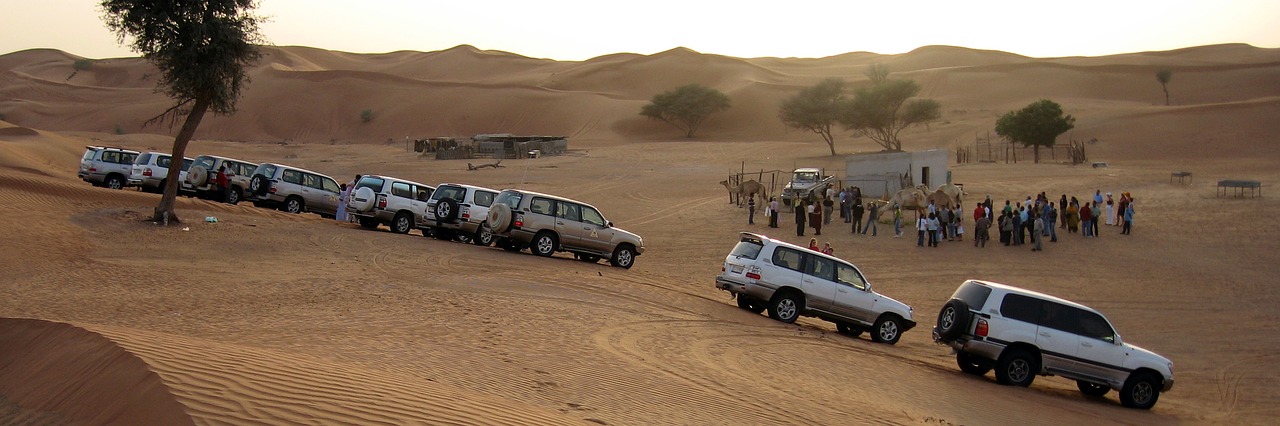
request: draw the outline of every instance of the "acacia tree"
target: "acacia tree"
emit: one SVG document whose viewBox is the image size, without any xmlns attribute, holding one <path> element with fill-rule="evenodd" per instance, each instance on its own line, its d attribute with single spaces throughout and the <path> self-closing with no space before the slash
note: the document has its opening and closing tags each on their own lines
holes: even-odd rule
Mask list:
<svg viewBox="0 0 1280 426">
<path fill-rule="evenodd" d="M 720 91 L 698 84 L 690 84 L 656 95 L 652 98 L 651 102 L 643 107 L 640 114 L 647 117 L 665 122 L 686 132 L 686 138 L 692 138 L 695 132 L 704 120 L 713 113 L 723 111 L 731 107 L 728 97 Z"/>
<path fill-rule="evenodd" d="M 1006 113 L 997 121 L 996 130 L 997 134 L 1013 142 L 1019 142 L 1026 146 L 1034 146 L 1035 163 L 1040 163 L 1039 147 L 1052 147 L 1055 143 L 1058 136 L 1074 128 L 1075 118 L 1069 115 L 1064 116 L 1060 105 L 1053 101 L 1042 99 L 1027 106 L 1020 110 Z"/>
<path fill-rule="evenodd" d="M 838 120 L 842 106 L 845 101 L 844 91 L 845 81 L 838 78 L 828 78 L 814 86 L 803 89 L 797 94 L 783 102 L 780 107 L 779 117 L 783 123 L 789 127 L 811 131 L 820 135 L 829 147 L 832 156 L 836 155 L 834 148 L 834 140 L 832 129 Z"/>
<path fill-rule="evenodd" d="M 184 157 L 185 150 L 206 112 L 212 110 L 215 114 L 228 115 L 234 112 L 242 85 L 248 80 L 246 67 L 261 58 L 257 45 L 262 39 L 258 31 L 263 18 L 252 13 L 257 6 L 256 0 L 103 0 L 100 5 L 105 23 L 117 36 L 120 42 L 132 39 L 131 47 L 159 69 L 161 75 L 156 87 L 174 100 L 174 105 L 146 123 L 162 123 L 168 119 L 171 126 L 181 116 L 185 115 L 185 120 L 174 141 L 171 158 L 178 160 Z M 167 224 L 181 222 L 173 212 L 179 180 L 167 178 L 160 203 L 155 209 L 152 220 Z M 170 166 L 169 176 L 180 176 L 182 161 L 173 161 Z"/>
<path fill-rule="evenodd" d="M 1162 86 L 1163 91 L 1166 98 L 1166 105 L 1169 105 L 1169 93 L 1167 89 L 1167 86 L 1171 79 L 1172 75 L 1172 71 L 1166 69 L 1164 70 L 1160 70 L 1156 72 L 1156 79 Z"/>
<path fill-rule="evenodd" d="M 921 87 L 912 80 L 889 80 L 887 67 L 876 65 L 868 69 L 867 76 L 874 83 L 869 87 L 859 89 L 851 100 L 846 101 L 839 119 L 845 128 L 861 135 L 868 137 L 889 151 L 902 151 L 901 142 L 898 136 L 901 131 L 913 125 L 924 124 L 940 118 L 940 103 L 930 99 L 911 99 L 919 93 Z"/>
</svg>

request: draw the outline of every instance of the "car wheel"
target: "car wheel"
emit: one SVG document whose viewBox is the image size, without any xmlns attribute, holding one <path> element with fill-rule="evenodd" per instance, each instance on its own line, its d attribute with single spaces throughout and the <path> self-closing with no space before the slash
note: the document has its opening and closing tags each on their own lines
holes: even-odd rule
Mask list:
<svg viewBox="0 0 1280 426">
<path fill-rule="evenodd" d="M 774 319 L 786 323 L 794 323 L 798 318 L 802 309 L 803 303 L 800 294 L 793 292 L 785 292 L 774 296 L 773 300 L 769 308 L 769 316 Z"/>
<path fill-rule="evenodd" d="M 970 374 L 978 376 L 984 375 L 993 368 L 993 361 L 961 351 L 956 354 L 957 363 L 961 371 Z"/>
<path fill-rule="evenodd" d="M 967 330 L 971 315 L 968 305 L 964 301 L 957 299 L 950 299 L 943 307 L 938 316 L 936 324 L 939 336 L 946 341 L 952 341 L 958 338 Z"/>
<path fill-rule="evenodd" d="M 452 223 L 457 218 L 458 210 L 458 204 L 453 198 L 443 198 L 436 204 L 435 209 L 436 219 L 443 223 Z"/>
<path fill-rule="evenodd" d="M 610 262 L 613 266 L 620 267 L 627 269 L 631 268 L 634 263 L 635 257 L 635 251 L 630 245 L 625 244 L 617 246 L 611 258 Z"/>
<path fill-rule="evenodd" d="M 377 220 L 373 218 L 369 217 L 358 217 L 359 224 L 364 228 L 369 229 L 375 229 L 379 224 Z"/>
<path fill-rule="evenodd" d="M 227 192 L 225 202 L 234 205 L 238 203 L 241 199 L 242 194 L 238 188 L 233 187 Z"/>
<path fill-rule="evenodd" d="M 1162 383 L 1155 375 L 1148 373 L 1137 373 L 1132 375 L 1125 383 L 1121 390 L 1120 399 L 1123 405 L 1130 408 L 1149 409 L 1153 407 L 1157 401 L 1162 387 Z"/>
<path fill-rule="evenodd" d="M 742 309 L 751 312 L 755 314 L 759 314 L 763 312 L 767 309 L 767 305 L 764 301 L 747 296 L 743 294 L 736 295 L 737 301 L 737 306 Z"/>
<path fill-rule="evenodd" d="M 996 367 L 996 372 L 997 382 L 1001 384 L 1028 387 L 1033 381 L 1038 371 L 1038 364 L 1031 354 L 1024 350 L 1020 349 L 1012 349 L 1003 354 L 998 361 Z"/>
<path fill-rule="evenodd" d="M 1110 387 L 1105 385 L 1085 381 L 1081 380 L 1077 380 L 1077 385 L 1079 389 L 1084 395 L 1098 397 L 1105 395 L 1110 391 Z"/>
<path fill-rule="evenodd" d="M 843 322 L 837 322 L 836 325 L 838 333 L 844 335 L 851 337 L 859 337 L 865 330 L 863 327 Z"/>
<path fill-rule="evenodd" d="M 113 175 L 107 177 L 104 184 L 107 188 L 114 189 L 123 189 L 124 183 L 122 177 Z"/>
<path fill-rule="evenodd" d="M 531 249 L 535 255 L 546 257 L 551 256 L 556 251 L 557 243 L 555 236 L 549 232 L 544 231 L 539 233 L 534 237 Z"/>
<path fill-rule="evenodd" d="M 414 222 L 412 216 L 405 212 L 400 212 L 394 217 L 392 229 L 393 232 L 401 234 L 406 234 L 413 228 Z"/>
<path fill-rule="evenodd" d="M 476 234 L 472 238 L 472 243 L 476 245 L 488 247 L 492 245 L 495 237 L 487 225 L 482 223 L 477 230 Z"/>
<path fill-rule="evenodd" d="M 902 330 L 901 321 L 897 316 L 889 314 L 890 315 L 883 315 L 877 320 L 873 326 L 872 338 L 875 342 L 888 344 L 892 345 L 897 343 L 900 339 Z"/>
<path fill-rule="evenodd" d="M 290 196 L 285 202 L 284 206 L 284 210 L 289 213 L 298 214 L 304 211 L 305 205 L 303 200 L 295 196 Z"/>
</svg>

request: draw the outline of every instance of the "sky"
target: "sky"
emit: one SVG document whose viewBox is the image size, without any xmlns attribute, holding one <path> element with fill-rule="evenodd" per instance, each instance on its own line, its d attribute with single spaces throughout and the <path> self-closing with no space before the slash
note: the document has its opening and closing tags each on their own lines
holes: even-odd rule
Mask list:
<svg viewBox="0 0 1280 426">
<path fill-rule="evenodd" d="M 258 14 L 268 18 L 261 31 L 270 45 L 297 45 L 357 53 L 381 53 L 404 50 L 437 51 L 463 44 L 539 58 L 577 61 L 614 53 L 651 54 L 682 46 L 704 53 L 741 57 L 822 57 L 859 51 L 896 55 L 926 45 L 947 45 L 1004 51 L 1035 57 L 1091 56 L 1174 49 L 1220 43 L 1243 43 L 1270 48 L 1280 47 L 1280 0 L 1105 0 L 1050 1 L 1036 0 L 901 0 L 879 1 L 851 0 L 728 1 L 714 0 L 651 0 L 636 2 L 557 0 L 483 0 L 479 1 L 391 0 L 259 0 Z M 35 48 L 51 48 L 93 59 L 138 56 L 104 27 L 96 0 L 0 0 L 0 54 Z"/>
</svg>

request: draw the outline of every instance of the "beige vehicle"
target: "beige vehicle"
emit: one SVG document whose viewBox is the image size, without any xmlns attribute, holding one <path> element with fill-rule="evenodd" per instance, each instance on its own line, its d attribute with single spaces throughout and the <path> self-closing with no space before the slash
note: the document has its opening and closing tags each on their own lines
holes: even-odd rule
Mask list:
<svg viewBox="0 0 1280 426">
<path fill-rule="evenodd" d="M 363 228 L 373 229 L 382 224 L 389 226 L 394 233 L 406 234 L 421 222 L 416 213 L 424 211 L 427 202 L 436 188 L 424 184 L 391 177 L 372 175 L 364 175 L 356 184 L 351 194 L 347 208 Z M 420 228 L 424 236 L 429 236 L 430 232 L 428 228 Z"/>
<path fill-rule="evenodd" d="M 258 165 L 249 162 L 225 157 L 208 155 L 202 155 L 196 157 L 181 186 L 182 191 L 194 192 L 201 198 L 220 200 L 232 204 L 236 204 L 241 201 L 249 185 L 252 174 Z M 228 167 L 229 190 L 224 193 L 217 189 L 215 183 L 217 172 L 223 166 Z"/>
<path fill-rule="evenodd" d="M 258 207 L 275 207 L 290 213 L 313 212 L 329 219 L 336 215 L 341 190 L 337 182 L 331 177 L 304 169 L 271 163 L 262 163 L 253 173 L 248 187 L 247 196 Z"/>
<path fill-rule="evenodd" d="M 594 206 L 566 198 L 527 191 L 508 189 L 499 193 L 489 211 L 486 223 L 494 235 L 496 244 L 507 251 L 518 251 L 528 247 L 536 256 L 550 256 L 559 251 L 572 252 L 577 259 L 593 263 L 603 258 L 608 258 L 613 266 L 631 268 L 636 257 L 644 252 L 644 246 L 641 238 L 637 235 L 615 227 Z"/>
</svg>

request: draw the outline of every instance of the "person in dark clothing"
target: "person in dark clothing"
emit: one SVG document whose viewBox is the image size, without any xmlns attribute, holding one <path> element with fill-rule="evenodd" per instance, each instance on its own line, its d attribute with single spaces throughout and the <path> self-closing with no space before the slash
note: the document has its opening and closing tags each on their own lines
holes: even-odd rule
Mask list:
<svg viewBox="0 0 1280 426">
<path fill-rule="evenodd" d="M 754 198 L 754 194 L 752 194 L 749 199 L 748 204 L 749 216 L 748 220 L 748 224 L 754 224 L 754 217 L 756 205 Z"/>
<path fill-rule="evenodd" d="M 797 225 L 797 236 L 804 236 L 804 229 L 805 231 L 807 213 L 805 204 L 802 200 L 798 199 L 794 208 L 796 225 Z"/>
<path fill-rule="evenodd" d="M 853 218 L 852 227 L 852 233 L 860 233 L 863 228 L 862 221 L 865 211 L 860 198 L 853 198 L 854 205 L 852 207 Z"/>
</svg>

